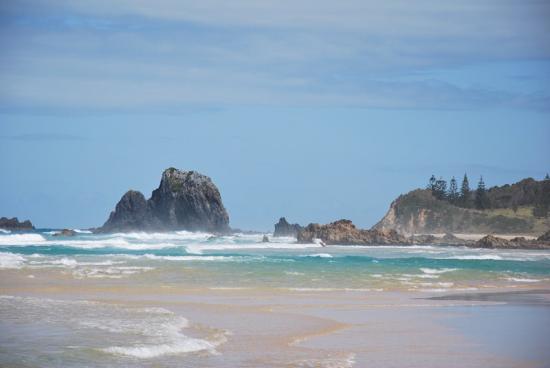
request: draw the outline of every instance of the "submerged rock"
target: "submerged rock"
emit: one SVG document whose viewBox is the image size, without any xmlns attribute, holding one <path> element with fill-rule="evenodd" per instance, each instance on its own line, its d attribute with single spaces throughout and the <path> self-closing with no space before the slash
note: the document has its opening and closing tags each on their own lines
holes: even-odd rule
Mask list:
<svg viewBox="0 0 550 368">
<path fill-rule="evenodd" d="M 121 199 L 107 221 L 99 231 L 103 232 L 126 231 L 159 231 L 180 230 L 218 232 L 229 232 L 229 217 L 221 199 L 219 191 L 210 178 L 194 171 L 181 171 L 174 168 L 169 168 L 163 172 L 159 187 L 154 190 L 150 199 L 146 200 L 141 192 L 130 190 Z"/>
<path fill-rule="evenodd" d="M 0 227 L 1 229 L 12 230 L 33 230 L 35 229 L 32 223 L 28 220 L 20 222 L 17 217 L 12 217 L 14 218 L 9 219 L 5 217 L 1 217 L 0 220 Z"/>
<path fill-rule="evenodd" d="M 314 224 L 310 224 L 298 232 L 297 239 L 299 243 L 313 243 L 315 239 L 320 239 L 324 244 L 331 245 L 369 245 L 392 244 L 410 244 L 409 240 L 394 230 L 373 230 L 359 229 L 349 220 L 344 219 L 326 225 Z"/>
<path fill-rule="evenodd" d="M 275 226 L 275 230 L 274 231 L 273 236 L 278 237 L 296 237 L 299 231 L 303 229 L 303 227 L 298 224 L 297 223 L 293 224 L 288 223 L 285 217 L 281 217 L 278 222 Z"/>
<path fill-rule="evenodd" d="M 52 236 L 73 236 L 77 235 L 77 232 L 71 229 L 64 229 L 58 232 L 53 234 Z"/>
</svg>

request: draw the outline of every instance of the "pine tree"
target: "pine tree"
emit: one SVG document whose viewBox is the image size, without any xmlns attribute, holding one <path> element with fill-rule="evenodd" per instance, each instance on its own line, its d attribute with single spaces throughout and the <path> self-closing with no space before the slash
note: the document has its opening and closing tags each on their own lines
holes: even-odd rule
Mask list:
<svg viewBox="0 0 550 368">
<path fill-rule="evenodd" d="M 454 176 L 453 176 L 450 181 L 449 188 L 447 195 L 447 198 L 451 204 L 456 204 L 457 201 L 459 197 L 458 189 L 456 180 Z"/>
<path fill-rule="evenodd" d="M 548 173 L 547 173 L 544 179 L 545 180 L 550 180 L 550 177 Z"/>
<path fill-rule="evenodd" d="M 437 199 L 442 200 L 446 199 L 447 189 L 447 184 L 445 180 L 444 181 L 441 177 L 436 181 L 435 186 L 435 192 L 434 194 Z"/>
<path fill-rule="evenodd" d="M 465 172 L 464 177 L 462 183 L 458 202 L 459 202 L 460 206 L 465 207 L 469 207 L 470 196 L 470 192 L 469 181 L 466 173 Z"/>
<path fill-rule="evenodd" d="M 435 191 L 436 179 L 436 178 L 432 173 L 432 176 L 430 177 L 428 185 L 427 184 L 427 189 L 431 190 L 433 195 Z"/>
<path fill-rule="evenodd" d="M 489 200 L 486 189 L 485 184 L 483 180 L 483 177 L 481 175 L 476 192 L 475 201 L 476 208 L 481 210 L 488 209 L 490 206 Z"/>
<path fill-rule="evenodd" d="M 534 207 L 532 211 L 534 216 L 540 218 L 547 218 L 550 214 L 550 180 L 547 180 L 542 181 L 540 190 L 537 194 Z"/>
</svg>

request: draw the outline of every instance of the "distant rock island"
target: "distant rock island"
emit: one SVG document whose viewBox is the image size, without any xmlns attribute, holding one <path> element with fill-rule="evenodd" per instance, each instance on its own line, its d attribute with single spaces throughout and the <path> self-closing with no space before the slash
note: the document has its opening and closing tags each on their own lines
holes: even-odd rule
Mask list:
<svg viewBox="0 0 550 368">
<path fill-rule="evenodd" d="M 288 223 L 285 217 L 281 217 L 279 220 L 275 225 L 273 236 L 278 237 L 297 237 L 298 232 L 303 229 L 301 225 L 297 224 L 298 223 L 292 224 Z"/>
<path fill-rule="evenodd" d="M 457 187 L 454 177 L 448 190 L 445 180 L 436 180 L 433 176 L 427 189 L 417 189 L 398 197 L 391 205 L 385 216 L 374 226 L 372 230 L 395 230 L 406 235 L 419 234 L 449 233 L 504 234 L 529 234 L 538 235 L 550 229 L 549 207 L 550 203 L 550 179 L 539 181 L 529 178 L 511 185 L 498 186 L 485 190 L 482 178 L 476 190 L 470 190 L 467 177 L 465 176 L 460 191 Z"/>
<path fill-rule="evenodd" d="M 5 217 L 1 217 L 0 220 L 0 229 L 20 231 L 21 230 L 33 230 L 35 229 L 32 223 L 28 220 L 27 220 L 20 222 L 17 217 L 14 217 L 10 219 Z"/>
<path fill-rule="evenodd" d="M 143 194 L 138 191 L 130 190 L 124 194 L 103 226 L 95 231 L 100 232 L 155 231 L 171 231 L 175 230 L 204 231 L 222 233 L 229 231 L 229 216 L 222 202 L 221 196 L 219 191 L 210 178 L 195 171 L 181 171 L 170 167 L 163 172 L 159 187 L 153 191 L 150 199 L 146 200 Z"/>
</svg>

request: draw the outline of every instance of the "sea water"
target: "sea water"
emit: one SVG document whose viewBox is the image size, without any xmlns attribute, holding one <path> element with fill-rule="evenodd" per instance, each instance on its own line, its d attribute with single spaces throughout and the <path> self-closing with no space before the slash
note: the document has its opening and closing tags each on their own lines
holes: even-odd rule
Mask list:
<svg viewBox="0 0 550 368">
<path fill-rule="evenodd" d="M 0 270 L 13 269 L 49 269 L 67 272 L 77 279 L 118 279 L 135 277 L 153 283 L 188 285 L 192 287 L 311 288 L 429 291 L 470 290 L 496 286 L 507 287 L 529 284 L 533 286 L 550 279 L 550 250 L 497 250 L 447 246 L 418 245 L 410 246 L 354 246 L 344 245 L 324 247 L 318 244 L 299 244 L 292 238 L 274 238 L 267 234 L 271 241 L 262 243 L 263 234 L 238 234 L 223 236 L 182 231 L 166 233 L 136 233 L 96 234 L 82 231 L 73 237 L 54 237 L 54 231 L 45 229 L 29 233 L 0 233 Z"/>
<path fill-rule="evenodd" d="M 18 275 L 39 286 L 45 272 L 62 287 L 64 283 L 77 283 L 84 287 L 102 285 L 125 290 L 133 285 L 155 289 L 172 287 L 207 290 L 232 290 L 255 289 L 279 291 L 300 294 L 314 292 L 374 293 L 406 291 L 420 296 L 457 292 L 546 287 L 550 279 L 550 250 L 495 250 L 448 246 L 419 245 L 409 246 L 322 246 L 318 244 L 299 244 L 292 238 L 275 238 L 268 234 L 270 243 L 262 243 L 263 234 L 236 234 L 224 236 L 192 232 L 95 234 L 80 230 L 75 237 L 56 237 L 50 228 L 31 232 L 0 232 L 0 280 L 5 280 L 4 275 Z M 47 366 L 81 366 L 80 362 L 95 362 L 99 366 L 135 366 L 136 360 L 174 359 L 174 366 L 178 366 L 178 356 L 218 356 L 218 349 L 230 335 L 230 331 L 208 331 L 194 328 L 191 321 L 164 308 L 121 305 L 85 300 L 58 300 L 50 298 L 3 293 L 0 297 L 0 365 Z M 18 287 L 0 281 L 1 288 L 13 290 Z"/>
</svg>

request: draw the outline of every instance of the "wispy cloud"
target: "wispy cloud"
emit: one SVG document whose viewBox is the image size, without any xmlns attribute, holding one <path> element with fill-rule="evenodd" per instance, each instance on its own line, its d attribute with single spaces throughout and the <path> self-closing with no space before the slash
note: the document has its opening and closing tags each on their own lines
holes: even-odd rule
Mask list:
<svg viewBox="0 0 550 368">
<path fill-rule="evenodd" d="M 469 1 L 459 2 L 424 1 L 413 3 L 400 1 L 383 3 L 371 1 L 294 1 L 260 2 L 239 0 L 230 2 L 161 0 L 152 2 L 138 0 L 100 1 L 24 1 L 1 5 L 0 44 L 4 52 L 0 60 L 0 109 L 4 111 L 34 109 L 102 111 L 176 111 L 193 107 L 221 107 L 229 105 L 346 106 L 387 108 L 472 109 L 503 106 L 522 109 L 546 110 L 548 106 L 550 90 L 531 88 L 526 91 L 477 83 L 475 74 L 466 77 L 466 84 L 427 76 L 418 78 L 419 72 L 458 68 L 482 62 L 496 63 L 509 60 L 550 59 L 550 27 L 546 21 L 550 16 L 550 3 L 535 1 Z M 504 74 L 500 79 L 513 78 Z"/>
</svg>

